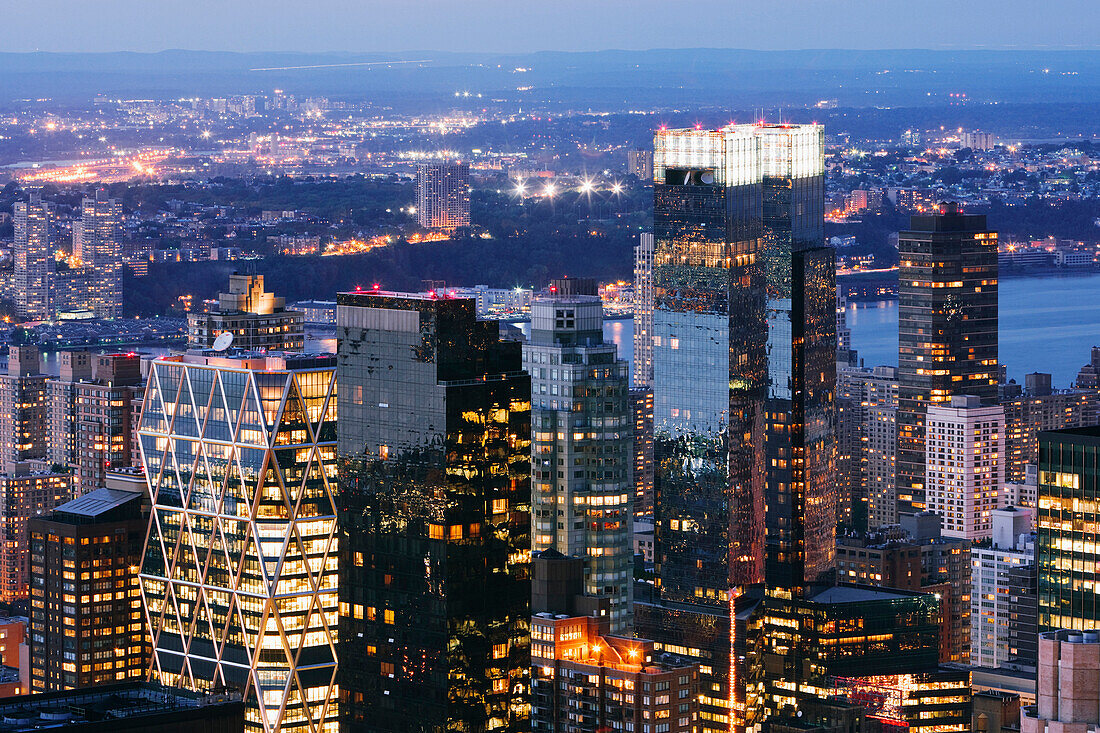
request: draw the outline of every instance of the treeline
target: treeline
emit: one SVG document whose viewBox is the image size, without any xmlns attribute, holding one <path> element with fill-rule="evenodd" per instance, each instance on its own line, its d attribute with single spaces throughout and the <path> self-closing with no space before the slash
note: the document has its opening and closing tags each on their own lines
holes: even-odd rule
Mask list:
<svg viewBox="0 0 1100 733">
<path fill-rule="evenodd" d="M 568 235 L 527 235 L 488 239 L 467 236 L 446 242 L 411 244 L 403 241 L 359 255 L 324 257 L 273 257 L 258 261 L 238 262 L 151 263 L 148 277 L 134 278 L 128 275 L 125 283 L 127 311 L 131 316 L 165 314 L 181 295 L 192 295 L 196 301 L 215 297 L 226 285 L 233 270 L 263 274 L 267 288 L 291 302 L 308 299 L 334 299 L 336 292 L 372 287 L 375 282 L 390 290 L 420 290 L 424 280 L 441 280 L 452 286 L 488 285 L 492 287 L 544 286 L 550 277 L 565 276 L 630 279 L 632 275 L 632 250 L 638 236 L 621 228 L 604 233 L 579 233 Z"/>
</svg>

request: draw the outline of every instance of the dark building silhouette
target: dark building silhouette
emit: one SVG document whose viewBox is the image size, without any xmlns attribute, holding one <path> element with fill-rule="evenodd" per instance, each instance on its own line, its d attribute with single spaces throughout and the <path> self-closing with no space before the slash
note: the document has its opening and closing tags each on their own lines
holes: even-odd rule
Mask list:
<svg viewBox="0 0 1100 733">
<path fill-rule="evenodd" d="M 1039 434 L 1038 493 L 1036 522 L 1037 540 L 1035 551 L 1038 579 L 1038 629 L 1040 633 L 1063 629 L 1094 630 L 1100 628 L 1100 590 L 1095 582 L 1100 561 L 1100 548 L 1095 541 L 1096 502 L 1100 494 L 1100 426 L 1045 432 Z"/>
<path fill-rule="evenodd" d="M 339 440 L 340 606 L 340 679 L 342 728 L 366 731 L 523 731 L 529 729 L 530 515 L 530 378 L 522 371 L 520 343 L 499 341 L 497 323 L 476 321 L 474 300 L 376 293 L 344 293 L 337 298 Z"/>
<path fill-rule="evenodd" d="M 979 398 L 982 405 L 995 405 L 998 397 L 998 274 L 996 233 L 988 230 L 985 215 L 964 215 L 956 204 L 945 204 L 937 214 L 912 216 L 909 231 L 899 233 L 899 392 L 898 407 L 897 488 L 899 513 L 925 509 L 925 465 L 924 416 L 928 405 L 949 403 L 953 395 L 972 395 Z"/>
</svg>

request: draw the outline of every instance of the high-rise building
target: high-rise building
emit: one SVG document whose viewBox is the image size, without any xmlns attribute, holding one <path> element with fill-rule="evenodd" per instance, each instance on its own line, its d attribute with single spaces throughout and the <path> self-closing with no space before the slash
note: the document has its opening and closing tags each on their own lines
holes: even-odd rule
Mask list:
<svg viewBox="0 0 1100 733">
<path fill-rule="evenodd" d="M 153 676 L 166 685 L 201 690 L 224 686 L 240 690 L 246 703 L 246 731 L 335 731 L 337 727 L 337 539 L 334 491 L 336 460 L 335 359 L 330 355 L 243 353 L 233 355 L 204 351 L 163 357 L 151 361 L 138 438 L 153 505 L 141 574 L 142 596 L 153 643 Z"/>
<path fill-rule="evenodd" d="M 637 387 L 630 390 L 634 424 L 633 435 L 634 462 L 633 469 L 634 497 L 633 507 L 635 517 L 652 519 L 654 508 L 654 447 L 653 418 L 654 410 L 652 389 L 644 387 Z"/>
<path fill-rule="evenodd" d="M 11 466 L 6 472 L 0 473 L 0 602 L 8 603 L 28 597 L 29 548 L 27 524 L 30 519 L 53 510 L 57 506 L 69 500 L 71 496 L 72 476 L 67 473 L 54 473 L 47 471 L 34 471 L 27 463 L 18 463 Z"/>
<path fill-rule="evenodd" d="M 701 731 L 740 729 L 747 723 L 744 684 L 732 654 L 735 647 L 744 643 L 734 619 L 745 588 L 764 581 L 764 402 L 767 386 L 767 329 L 762 237 L 762 183 L 760 141 L 751 125 L 714 131 L 662 130 L 655 137 L 653 355 L 655 502 L 655 568 L 659 581 L 659 598 L 636 607 L 637 634 L 654 639 L 665 650 L 677 645 L 700 664 L 702 679 Z"/>
<path fill-rule="evenodd" d="M 910 128 L 903 131 L 900 137 L 900 141 L 903 146 L 915 147 L 921 143 L 921 131 Z"/>
<path fill-rule="evenodd" d="M 57 356 L 59 375 L 47 381 L 47 435 L 48 439 L 47 458 L 51 464 L 66 467 L 78 466 L 77 433 L 78 384 L 92 379 L 92 353 L 87 351 L 60 351 Z"/>
<path fill-rule="evenodd" d="M 995 137 L 991 132 L 972 131 L 960 133 L 960 143 L 963 148 L 968 148 L 985 151 L 993 150 L 995 146 Z"/>
<path fill-rule="evenodd" d="M 92 354 L 81 352 L 59 352 L 60 375 L 48 383 L 48 418 L 49 434 L 48 457 L 51 462 L 73 470 L 75 494 L 80 494 L 105 486 L 107 472 L 140 464 L 139 451 L 135 445 L 134 433 L 141 406 L 140 398 L 144 392 L 140 355 L 136 353 Z"/>
<path fill-rule="evenodd" d="M 53 270 L 53 249 L 51 245 L 52 225 L 52 206 L 42 201 L 40 192 L 32 191 L 27 202 L 16 202 L 13 209 L 14 231 L 14 275 L 16 314 L 20 321 L 49 320 L 53 315 L 51 292 L 51 277 Z"/>
<path fill-rule="evenodd" d="M 1042 431 L 1056 430 L 1100 424 L 1100 392 L 1095 389 L 1051 391 L 1037 395 L 1029 389 L 1024 395 L 1001 402 L 1005 412 L 1005 480 L 1009 482 L 1022 483 L 1026 481 L 1027 465 L 1036 463 L 1038 454 L 1038 434 Z"/>
<path fill-rule="evenodd" d="M 144 494 L 106 489 L 98 489 L 55 508 L 52 513 L 32 518 L 29 523 L 31 624 L 30 635 L 31 688 L 37 692 L 77 689 L 144 677 L 149 668 L 150 642 L 143 612 L 138 574 L 148 522 L 143 513 Z"/>
<path fill-rule="evenodd" d="M 654 154 L 653 150 L 639 149 L 627 151 L 627 169 L 629 174 L 634 176 L 642 182 L 646 184 L 651 184 L 653 180 L 654 164 Z"/>
<path fill-rule="evenodd" d="M 90 288 L 84 296 L 87 310 L 92 311 L 96 318 L 119 318 L 123 315 L 122 246 L 122 204 L 120 200 L 109 198 L 105 189 L 97 189 L 94 196 L 84 198 L 82 202 L 81 251 L 80 257 L 84 267 L 91 270 Z"/>
<path fill-rule="evenodd" d="M 1000 499 L 1004 478 L 1004 411 L 1000 405 L 982 405 L 975 395 L 953 395 L 949 402 L 928 405 L 925 415 L 925 462 L 926 469 L 925 492 L 927 509 L 943 517 L 943 536 L 978 540 L 990 537 L 992 532 L 992 511 L 1003 505 Z"/>
<path fill-rule="evenodd" d="M 304 313 L 285 309 L 285 299 L 264 290 L 264 276 L 234 273 L 230 278 L 229 291 L 219 294 L 218 309 L 211 313 L 188 313 L 188 342 L 190 347 L 200 349 L 211 348 L 219 335 L 229 332 L 233 334 L 233 347 L 249 351 L 262 350 L 295 352 L 303 349 L 305 340 L 304 327 Z"/>
<path fill-rule="evenodd" d="M 418 224 L 424 228 L 436 228 L 450 230 L 470 226 L 470 193 L 469 164 L 464 162 L 444 162 L 418 164 L 416 178 L 416 201 Z"/>
<path fill-rule="evenodd" d="M 603 306 L 600 298 L 591 296 L 554 296 L 537 299 L 532 303 L 530 336 L 522 351 L 523 366 L 531 377 L 532 469 L 532 551 L 555 549 L 564 555 L 586 557 L 584 593 L 609 599 L 609 633 L 622 634 L 632 631 L 633 548 L 631 539 L 635 490 L 631 481 L 633 458 L 632 443 L 634 417 L 629 392 L 628 363 L 617 358 L 617 346 L 603 341 Z"/>
<path fill-rule="evenodd" d="M 1025 708 L 1020 723 L 1021 733 L 1087 733 L 1096 729 L 1100 720 L 1100 680 L 1096 671 L 1100 668 L 1100 635 L 1095 631 L 1082 631 L 1078 629 L 1062 629 L 1040 633 L 1039 643 L 1036 705 Z"/>
<path fill-rule="evenodd" d="M 8 368 L 6 374 L 0 374 L 0 466 L 0 472 L 8 470 L 15 464 L 20 462 L 46 459 L 47 452 L 47 376 L 42 373 L 39 350 L 34 346 L 12 346 L 8 350 Z"/>
<path fill-rule="evenodd" d="M 974 545 L 971 550 L 972 578 L 971 605 L 971 641 L 970 663 L 975 666 L 995 668 L 1006 664 L 1018 656 L 1012 636 L 1012 621 L 1019 616 L 1020 596 L 1013 592 L 1012 572 L 1034 565 L 1034 538 L 1032 534 L 1032 518 L 1030 510 L 1016 507 L 1007 507 L 992 511 L 992 535 L 988 541 Z M 1023 603 L 1028 603 L 1031 599 L 1024 595 Z"/>
<path fill-rule="evenodd" d="M 656 559 L 661 605 L 645 609 L 655 628 L 639 630 L 664 645 L 677 644 L 700 651 L 705 701 L 701 717 L 703 730 L 751 725 L 745 672 L 731 655 L 746 643 L 737 636 L 748 620 L 738 616 L 745 587 L 763 582 L 780 594 L 800 594 L 806 585 L 827 578 L 832 568 L 836 514 L 834 423 L 836 333 L 835 272 L 832 250 L 824 246 L 823 132 L 821 126 L 733 125 L 719 130 L 661 130 L 655 138 L 654 290 L 653 363 L 656 487 Z M 765 553 L 765 494 L 769 511 Z M 662 637 L 679 633 L 681 643 Z M 686 623 L 700 628 L 671 630 Z"/>
<path fill-rule="evenodd" d="M 899 513 L 925 509 L 925 483 L 924 412 L 929 405 L 947 403 L 953 395 L 974 395 L 986 406 L 997 402 L 998 329 L 997 233 L 987 230 L 985 215 L 963 215 L 956 204 L 945 204 L 938 214 L 911 216 L 910 230 L 899 234 L 899 384 L 897 478 Z"/>
<path fill-rule="evenodd" d="M 633 318 L 633 367 L 632 384 L 636 387 L 653 387 L 653 322 L 654 304 L 653 273 L 654 241 L 652 233 L 642 233 L 638 244 L 634 248 L 634 295 Z"/>
<path fill-rule="evenodd" d="M 414 730 L 519 731 L 529 728 L 530 624 L 531 381 L 522 368 L 520 343 L 500 340 L 498 323 L 476 320 L 474 300 L 374 292 L 339 294 L 337 303 L 341 552 L 340 570 L 341 710 L 343 727 L 393 732 Z"/>
<path fill-rule="evenodd" d="M 858 530 L 897 523 L 895 471 L 897 391 L 898 387 L 896 367 L 880 366 L 872 369 L 849 367 L 839 367 L 837 374 L 837 424 L 839 501 L 841 522 L 852 528 Z"/>
<path fill-rule="evenodd" d="M 1095 508 L 1100 492 L 1100 426 L 1041 432 L 1039 442 L 1036 563 L 1038 576 L 1038 624 L 1040 633 L 1061 629 L 1100 630 L 1100 571 L 1100 548 L 1095 541 Z"/>
<path fill-rule="evenodd" d="M 768 401 L 766 405 L 767 535 L 767 566 L 764 572 L 769 596 L 797 595 L 814 583 L 829 582 L 834 568 L 837 513 L 835 409 L 837 348 L 835 254 L 824 242 L 824 129 L 818 125 L 762 125 L 757 134 L 761 138 L 765 275 L 768 289 Z"/>
</svg>

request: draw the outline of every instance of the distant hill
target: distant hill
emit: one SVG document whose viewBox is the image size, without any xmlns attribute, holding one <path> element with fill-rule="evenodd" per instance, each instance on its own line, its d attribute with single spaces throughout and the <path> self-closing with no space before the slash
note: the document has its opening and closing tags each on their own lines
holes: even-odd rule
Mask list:
<svg viewBox="0 0 1100 733">
<path fill-rule="evenodd" d="M 955 92 L 974 102 L 1015 102 L 1100 101 L 1100 51 L 953 51 L 907 50 L 859 51 L 837 50 L 757 51 L 730 49 L 656 50 L 645 51 L 545 52 L 526 54 L 481 54 L 426 51 L 391 53 L 236 53 L 173 50 L 156 53 L 57 54 L 53 53 L 0 54 L 0 105 L 8 100 L 49 97 L 58 102 L 81 103 L 100 95 L 165 98 L 192 95 L 210 96 L 269 92 L 277 86 L 295 94 L 388 100 L 396 103 L 453 105 L 455 90 L 474 90 L 489 99 L 606 107 L 628 104 L 750 107 L 754 104 L 804 106 L 825 98 L 850 107 L 907 106 L 944 103 Z M 379 61 L 427 61 L 391 66 L 347 66 Z"/>
</svg>

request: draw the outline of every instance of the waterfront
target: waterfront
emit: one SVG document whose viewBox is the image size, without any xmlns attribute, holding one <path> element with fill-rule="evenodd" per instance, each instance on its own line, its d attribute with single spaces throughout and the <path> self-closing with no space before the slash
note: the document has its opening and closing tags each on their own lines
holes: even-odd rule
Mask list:
<svg viewBox="0 0 1100 733">
<path fill-rule="evenodd" d="M 1066 388 L 1075 380 L 1078 370 L 1089 360 L 1091 346 L 1100 345 L 1100 274 L 1003 278 L 999 282 L 999 361 L 1007 366 L 1009 378 L 1021 383 L 1025 374 L 1038 371 L 1051 373 L 1055 387 Z M 849 304 L 847 318 L 852 334 L 852 344 L 866 366 L 897 365 L 898 300 Z"/>
<path fill-rule="evenodd" d="M 1075 380 L 1078 370 L 1089 360 L 1091 346 L 1100 346 L 1100 273 L 1082 275 L 1009 278 L 1000 280 L 1000 361 L 1008 366 L 1008 376 L 1021 384 L 1025 374 L 1038 371 L 1051 373 L 1055 387 L 1066 388 Z M 847 318 L 852 334 L 852 343 L 866 366 L 897 365 L 897 347 L 898 301 L 894 299 L 849 304 Z M 604 338 L 618 345 L 620 357 L 632 362 L 632 318 L 609 319 L 605 322 Z M 526 334 L 529 324 L 517 324 Z"/>
</svg>

